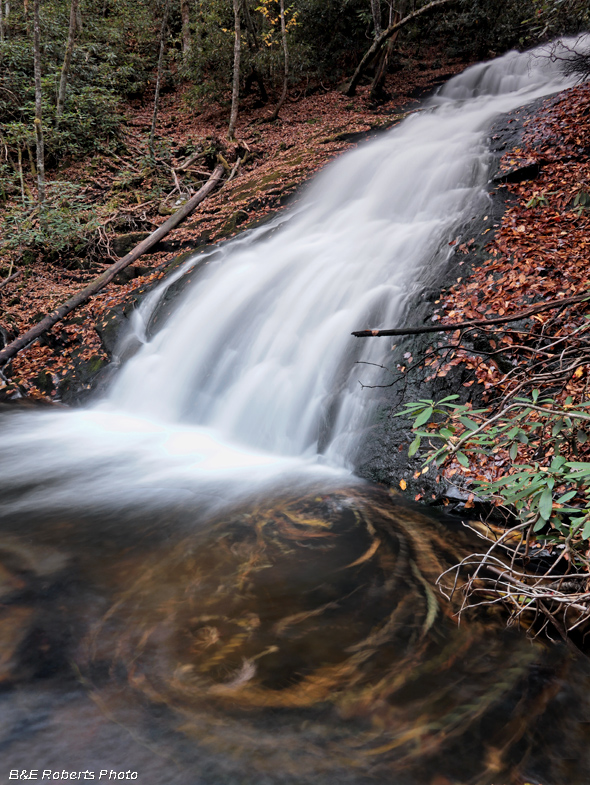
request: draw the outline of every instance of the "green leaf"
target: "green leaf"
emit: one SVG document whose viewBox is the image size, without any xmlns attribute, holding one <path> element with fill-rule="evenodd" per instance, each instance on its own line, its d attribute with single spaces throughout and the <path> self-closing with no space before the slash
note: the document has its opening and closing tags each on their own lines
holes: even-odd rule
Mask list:
<svg viewBox="0 0 590 785">
<path fill-rule="evenodd" d="M 590 519 L 589 517 L 586 521 L 582 530 L 582 535 L 583 539 L 590 539 Z"/>
<path fill-rule="evenodd" d="M 459 420 L 468 430 L 473 431 L 478 430 L 479 426 L 476 422 L 464 416 L 460 416 Z"/>
<path fill-rule="evenodd" d="M 562 456 L 555 456 L 552 460 L 550 467 L 552 471 L 557 471 L 563 467 L 567 460 Z"/>
<path fill-rule="evenodd" d="M 511 460 L 515 460 L 518 454 L 518 445 L 517 443 L 513 443 L 510 448 L 509 454 L 511 459 Z"/>
<path fill-rule="evenodd" d="M 467 457 L 463 452 L 460 451 L 456 453 L 456 457 L 459 463 L 466 468 L 470 467 L 469 466 L 469 461 Z"/>
<path fill-rule="evenodd" d="M 564 426 L 563 420 L 559 419 L 553 425 L 551 433 L 554 438 L 563 428 Z"/>
<path fill-rule="evenodd" d="M 541 518 L 537 520 L 533 527 L 533 532 L 537 532 L 542 529 L 545 525 L 546 521 Z"/>
<path fill-rule="evenodd" d="M 421 440 L 420 436 L 417 436 L 412 442 L 409 447 L 408 452 L 408 457 L 413 457 L 416 453 L 418 450 L 420 446 Z"/>
<path fill-rule="evenodd" d="M 420 426 L 424 424 L 429 420 L 433 413 L 433 407 L 429 406 L 420 413 L 415 420 L 413 426 L 415 428 Z"/>
<path fill-rule="evenodd" d="M 557 501 L 558 504 L 563 504 L 572 499 L 577 494 L 577 490 L 571 490 L 573 491 L 569 491 L 561 496 Z"/>
<path fill-rule="evenodd" d="M 550 519 L 552 510 L 553 503 L 552 496 L 552 492 L 550 488 L 545 488 L 541 495 L 539 502 L 539 512 L 542 518 L 546 521 Z"/>
</svg>

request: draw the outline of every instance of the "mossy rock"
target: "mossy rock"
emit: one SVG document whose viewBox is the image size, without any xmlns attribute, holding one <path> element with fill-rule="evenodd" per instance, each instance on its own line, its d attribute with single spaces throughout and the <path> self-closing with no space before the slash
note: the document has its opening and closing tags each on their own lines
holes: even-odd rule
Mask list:
<svg viewBox="0 0 590 785">
<path fill-rule="evenodd" d="M 112 245 L 114 253 L 119 257 L 123 257 L 139 244 L 141 242 L 151 235 L 149 232 L 131 232 L 128 233 L 117 235 L 112 239 Z"/>
<path fill-rule="evenodd" d="M 249 213 L 244 210 L 238 210 L 232 214 L 232 216 L 226 222 L 223 226 L 221 230 L 222 235 L 235 231 L 237 227 L 247 221 L 249 217 Z"/>
</svg>

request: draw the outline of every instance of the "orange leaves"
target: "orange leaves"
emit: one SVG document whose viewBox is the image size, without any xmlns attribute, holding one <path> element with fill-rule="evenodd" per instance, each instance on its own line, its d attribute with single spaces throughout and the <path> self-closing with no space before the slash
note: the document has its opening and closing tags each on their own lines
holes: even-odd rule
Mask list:
<svg viewBox="0 0 590 785">
<path fill-rule="evenodd" d="M 535 180 L 501 186 L 511 202 L 493 238 L 486 247 L 488 258 L 472 271 L 467 281 L 458 280 L 441 300 L 445 318 L 463 319 L 500 316 L 521 310 L 534 302 L 581 295 L 590 290 L 590 270 L 588 255 L 590 228 L 590 207 L 574 201 L 583 183 L 590 183 L 590 159 L 580 154 L 580 139 L 590 139 L 590 84 L 584 84 L 546 101 L 544 108 L 534 116 L 526 128 L 520 148 L 511 152 L 502 163 L 501 172 L 534 160 L 542 163 L 542 170 Z M 460 364 L 470 375 L 460 383 L 467 389 L 479 384 L 484 390 L 484 400 L 496 399 L 513 390 L 510 369 L 528 368 L 534 357 L 538 369 L 543 370 L 543 356 L 529 352 L 522 333 L 512 332 L 508 331 L 497 345 L 485 345 L 482 353 L 471 353 L 465 348 L 456 348 L 436 370 L 436 364 L 431 365 L 436 376 L 445 375 L 452 366 Z M 590 307 L 582 305 L 560 313 L 546 312 L 532 316 L 525 327 L 534 336 L 568 337 L 583 324 Z M 446 473 L 462 473 L 470 478 L 493 480 L 508 472 L 512 462 L 508 455 L 470 456 L 468 469 L 455 461 Z M 556 397 L 556 402 L 562 403 L 569 394 L 575 403 L 588 398 L 590 366 L 573 364 Z M 460 336 L 456 334 L 448 338 L 449 344 L 459 343 Z M 465 250 L 470 241 L 459 243 L 458 250 Z"/>
</svg>

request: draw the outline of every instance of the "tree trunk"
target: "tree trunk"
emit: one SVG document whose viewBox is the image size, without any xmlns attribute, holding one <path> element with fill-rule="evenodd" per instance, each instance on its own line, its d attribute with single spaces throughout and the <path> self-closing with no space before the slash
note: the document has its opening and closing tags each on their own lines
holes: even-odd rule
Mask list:
<svg viewBox="0 0 590 785">
<path fill-rule="evenodd" d="M 56 111 L 56 123 L 58 124 L 64 109 L 67 86 L 67 84 L 78 24 L 77 19 L 77 15 L 79 0 L 71 0 L 69 26 L 67 43 L 60 78 Z"/>
<path fill-rule="evenodd" d="M 180 0 L 182 27 L 182 40 L 183 60 L 186 64 L 191 48 L 192 44 L 190 26 L 190 9 L 188 0 Z"/>
<path fill-rule="evenodd" d="M 352 78 L 346 91 L 346 95 L 350 96 L 354 95 L 359 82 L 364 70 L 369 63 L 381 49 L 386 42 L 395 32 L 416 19 L 420 16 L 436 8 L 446 5 L 449 5 L 459 0 L 431 0 L 433 1 L 415 11 L 399 21 L 391 25 L 377 38 L 366 52 L 354 73 Z"/>
<path fill-rule="evenodd" d="M 35 120 L 34 120 L 36 140 L 37 166 L 38 194 L 38 200 L 41 210 L 43 210 L 45 199 L 45 179 L 44 156 L 44 144 L 42 124 L 42 95 L 41 72 L 40 29 L 40 0 L 34 0 L 34 71 L 35 93 Z"/>
<path fill-rule="evenodd" d="M 374 100 L 378 100 L 385 96 L 384 84 L 390 57 L 392 51 L 399 34 L 399 28 L 390 38 L 387 44 L 382 51 L 378 62 L 370 92 L 370 98 Z M 389 14 L 388 27 L 402 19 L 399 8 L 394 11 L 392 3 L 389 8 Z"/>
<path fill-rule="evenodd" d="M 249 95 L 254 81 L 258 84 L 261 101 L 266 104 L 268 100 L 268 96 L 262 76 L 256 67 L 252 64 L 250 73 L 246 79 L 244 95 Z M 247 1 L 243 6 L 244 16 L 246 24 L 246 28 L 248 35 L 248 45 L 251 52 L 258 53 L 260 48 L 257 34 L 251 16 Z"/>
<path fill-rule="evenodd" d="M 149 140 L 149 148 L 152 158 L 154 157 L 154 141 L 160 91 L 162 75 L 166 36 L 166 32 L 169 4 L 169 0 L 166 0 L 164 8 L 160 36 L 160 45 L 157 72 L 156 88 L 155 89 L 153 114 Z"/>
<path fill-rule="evenodd" d="M 2 4 L 1 0 L 0 1 L 0 43 L 3 43 L 5 39 L 4 22 L 3 4 Z"/>
<path fill-rule="evenodd" d="M 233 0 L 234 20 L 235 33 L 232 96 L 230 119 L 228 130 L 228 139 L 234 140 L 235 128 L 237 122 L 239 102 L 240 68 L 241 46 L 241 35 L 240 12 L 241 0 Z"/>
<path fill-rule="evenodd" d="M 280 99 L 273 113 L 271 120 L 277 120 L 279 113 L 285 102 L 287 95 L 288 88 L 289 68 L 288 46 L 287 39 L 285 15 L 284 0 L 280 0 L 280 10 L 281 34 L 284 56 L 284 76 L 282 92 Z"/>
<path fill-rule="evenodd" d="M 135 247 L 131 252 L 111 266 L 84 288 L 41 320 L 38 324 L 13 341 L 0 351 L 0 365 L 3 365 L 23 349 L 47 331 L 76 308 L 84 303 L 105 286 L 122 270 L 146 252 L 162 239 L 194 210 L 215 188 L 221 180 L 224 170 L 223 164 L 219 164 L 215 169 L 207 182 L 198 192 L 161 226 Z"/>
<path fill-rule="evenodd" d="M 374 26 L 374 37 L 377 38 L 381 35 L 382 31 L 381 16 L 381 5 L 380 0 L 371 0 L 371 9 L 373 18 Z"/>
</svg>

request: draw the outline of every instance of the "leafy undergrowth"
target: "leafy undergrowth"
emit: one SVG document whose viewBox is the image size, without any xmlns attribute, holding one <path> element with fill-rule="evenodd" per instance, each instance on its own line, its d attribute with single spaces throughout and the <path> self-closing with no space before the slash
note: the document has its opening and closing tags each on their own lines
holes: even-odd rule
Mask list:
<svg viewBox="0 0 590 785">
<path fill-rule="evenodd" d="M 557 305 L 503 325 L 465 325 L 429 349 L 426 361 L 433 375 L 444 375 L 457 364 L 471 372 L 463 386 L 474 389 L 478 407 L 460 403 L 458 394 L 438 402 L 424 400 L 407 405 L 404 413 L 412 417 L 415 436 L 410 455 L 426 448 L 425 460 L 437 462 L 445 479 L 463 490 L 467 510 L 482 501 L 492 504 L 504 525 L 478 529 L 488 542 L 462 566 L 471 573 L 467 603 L 504 603 L 510 609 L 512 621 L 539 628 L 539 619 L 564 635 L 569 629 L 587 630 L 590 617 L 590 428 L 588 389 L 590 382 L 590 307 L 586 301 L 559 305 L 559 301 L 590 296 L 589 244 L 590 210 L 590 84 L 583 84 L 545 101 L 541 109 L 525 125 L 521 145 L 504 158 L 498 179 L 529 166 L 532 180 L 499 186 L 509 191 L 511 204 L 486 250 L 487 259 L 441 297 L 442 323 L 450 324 L 509 316 L 551 301 Z M 468 253 L 468 243 L 459 243 L 457 253 Z"/>
<path fill-rule="evenodd" d="M 0 331 L 5 342 L 23 333 L 44 315 L 72 295 L 119 257 L 115 254 L 117 234 L 152 231 L 206 180 L 220 152 L 232 171 L 239 157 L 243 160 L 232 179 L 208 199 L 153 252 L 142 257 L 127 276 L 121 276 L 87 304 L 21 353 L 4 370 L 5 382 L 0 381 L 0 396 L 24 395 L 37 399 L 59 400 L 64 378 L 75 387 L 81 386 L 80 367 L 95 368 L 109 360 L 95 328 L 115 306 L 127 302 L 132 292 L 149 287 L 160 279 L 179 252 L 220 241 L 274 213 L 311 176 L 327 162 L 355 144 L 354 134 L 365 134 L 394 124 L 419 104 L 411 96 L 465 66 L 457 61 L 434 69 L 426 62 L 387 76 L 386 90 L 392 98 L 376 107 L 369 102 L 368 87 L 360 88 L 356 97 L 348 98 L 335 89 L 294 90 L 278 121 L 266 123 L 273 106 L 257 107 L 253 98 L 243 101 L 236 131 L 237 143 L 229 144 L 226 138 L 228 108 L 216 106 L 197 113 L 185 99 L 189 86 L 163 96 L 158 120 L 155 163 L 149 159 L 147 146 L 152 110 L 150 101 L 127 106 L 127 123 L 117 145 L 90 159 L 50 173 L 49 192 L 62 193 L 64 188 L 75 194 L 76 216 L 56 210 L 52 253 L 35 248 L 34 235 L 38 228 L 38 214 L 20 210 L 16 201 L 9 202 L 0 223 L 0 234 L 10 241 L 0 248 L 0 274 L 6 277 L 20 269 L 20 277 L 0 287 Z M 63 224 L 77 220 L 84 250 L 60 245 L 62 235 L 73 229 Z M 34 193 L 34 181 L 29 177 L 28 190 Z M 17 220 L 6 221 L 12 210 Z M 195 162 L 182 169 L 197 154 Z"/>
</svg>

